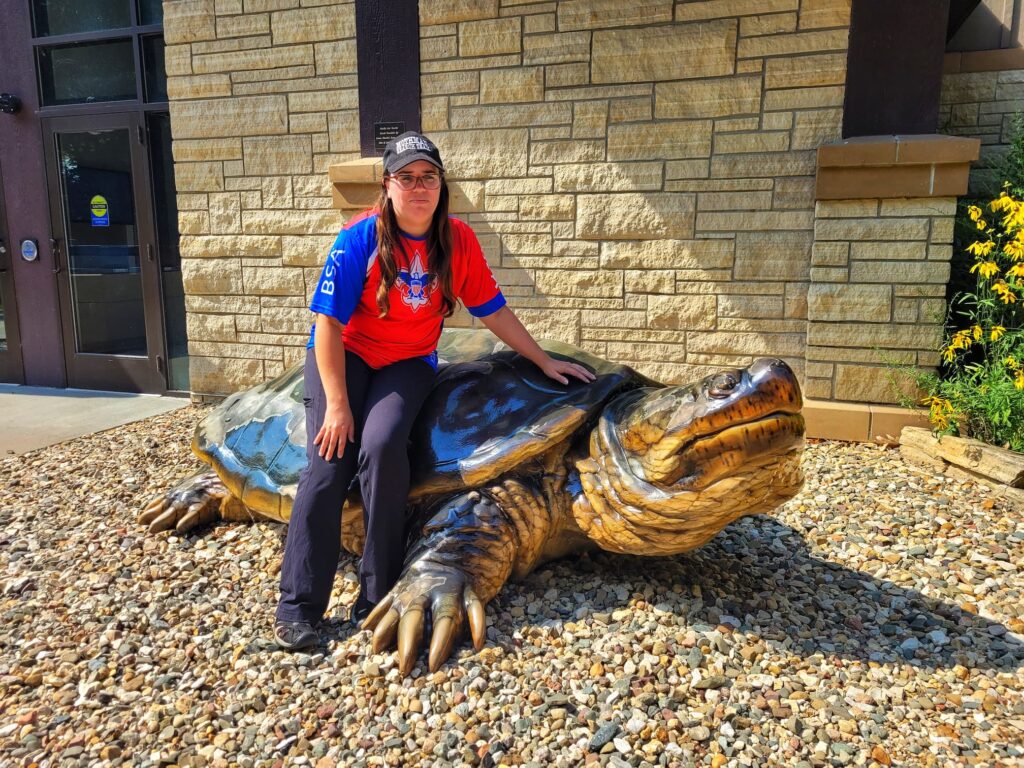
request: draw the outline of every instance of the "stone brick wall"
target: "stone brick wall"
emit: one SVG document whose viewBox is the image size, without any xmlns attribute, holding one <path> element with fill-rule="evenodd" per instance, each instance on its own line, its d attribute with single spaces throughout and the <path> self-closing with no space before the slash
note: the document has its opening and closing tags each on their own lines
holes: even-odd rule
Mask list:
<svg viewBox="0 0 1024 768">
<path fill-rule="evenodd" d="M 945 291 L 949 277 L 956 198 L 821 201 L 817 204 L 809 289 L 805 395 L 817 399 L 863 402 L 893 402 L 895 397 L 884 361 L 927 367 L 936 367 L 946 306 Z"/>
<path fill-rule="evenodd" d="M 340 225 L 341 216 L 332 207 L 328 165 L 359 156 L 354 3 L 329 0 L 285 0 L 170 0 L 164 3 L 166 55 L 187 316 L 192 387 L 196 394 L 223 394 L 276 375 L 301 356 L 309 325 L 307 294 L 312 291 L 324 255 Z"/>
<path fill-rule="evenodd" d="M 995 178 L 993 171 L 1004 155 L 1009 145 L 1013 116 L 1024 111 L 1024 68 L 997 71 L 965 72 L 947 73 L 943 78 L 940 113 L 940 130 L 947 134 L 976 138 L 981 141 L 981 158 L 971 169 L 971 193 L 982 193 L 987 189 L 997 189 L 1002 180 Z"/>
</svg>

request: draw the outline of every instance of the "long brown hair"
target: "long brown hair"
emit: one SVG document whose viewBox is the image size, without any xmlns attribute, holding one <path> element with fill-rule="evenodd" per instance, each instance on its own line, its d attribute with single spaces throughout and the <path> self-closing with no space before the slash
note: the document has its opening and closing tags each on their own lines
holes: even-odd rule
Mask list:
<svg viewBox="0 0 1024 768">
<path fill-rule="evenodd" d="M 428 260 L 427 271 L 437 277 L 442 294 L 443 317 L 450 317 L 455 310 L 456 300 L 452 286 L 452 273 L 451 262 L 453 246 L 449 216 L 449 192 L 447 183 L 442 174 L 439 201 L 432 218 L 431 225 L 426 237 Z M 396 250 L 402 248 L 400 230 L 392 203 L 383 184 L 376 208 L 379 213 L 376 226 L 378 259 L 381 278 L 376 295 L 380 317 L 384 317 L 389 311 L 389 293 L 397 279 Z"/>
</svg>

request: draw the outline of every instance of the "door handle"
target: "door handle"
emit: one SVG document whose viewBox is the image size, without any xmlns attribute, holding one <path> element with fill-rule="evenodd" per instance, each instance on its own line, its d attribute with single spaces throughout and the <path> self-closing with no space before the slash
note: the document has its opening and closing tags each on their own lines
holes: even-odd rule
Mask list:
<svg viewBox="0 0 1024 768">
<path fill-rule="evenodd" d="M 54 263 L 53 274 L 59 274 L 62 270 L 60 262 L 60 239 L 50 238 L 50 242 Z"/>
</svg>

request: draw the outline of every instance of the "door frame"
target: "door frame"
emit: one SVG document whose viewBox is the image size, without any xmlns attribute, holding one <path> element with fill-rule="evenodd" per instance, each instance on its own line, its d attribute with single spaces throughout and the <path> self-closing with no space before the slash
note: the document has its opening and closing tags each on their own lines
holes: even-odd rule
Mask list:
<svg viewBox="0 0 1024 768">
<path fill-rule="evenodd" d="M 146 146 L 146 129 L 142 113 L 135 111 L 42 118 L 42 126 L 51 224 L 54 246 L 55 277 L 57 281 L 68 388 L 101 389 L 163 394 L 167 391 L 166 356 L 164 345 L 163 309 L 159 266 L 156 256 L 156 234 L 153 216 L 150 172 Z M 78 352 L 65 225 L 64 195 L 56 141 L 57 133 L 82 133 L 106 130 L 127 130 L 131 154 L 132 192 L 138 245 L 147 355 L 140 356 Z"/>
<path fill-rule="evenodd" d="M 6 350 L 0 352 L 0 382 L 22 384 L 25 380 L 19 329 L 13 266 L 15 248 L 10 238 L 3 193 L 2 168 L 0 168 L 0 247 L 4 252 L 0 254 L 0 299 L 3 307 L 7 346 Z"/>
</svg>

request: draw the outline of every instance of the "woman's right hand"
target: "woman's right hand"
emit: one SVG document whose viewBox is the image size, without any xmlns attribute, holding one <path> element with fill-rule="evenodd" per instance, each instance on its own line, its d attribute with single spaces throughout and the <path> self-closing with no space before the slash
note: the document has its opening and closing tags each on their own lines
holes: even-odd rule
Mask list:
<svg viewBox="0 0 1024 768">
<path fill-rule="evenodd" d="M 355 436 L 355 428 L 351 409 L 347 401 L 328 404 L 322 425 L 314 440 L 314 444 L 319 446 L 318 454 L 328 462 L 336 455 L 339 460 L 343 455 L 347 442 L 354 442 Z"/>
</svg>

